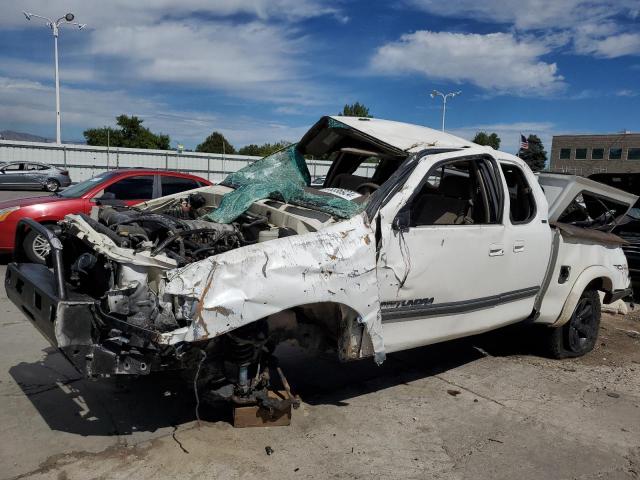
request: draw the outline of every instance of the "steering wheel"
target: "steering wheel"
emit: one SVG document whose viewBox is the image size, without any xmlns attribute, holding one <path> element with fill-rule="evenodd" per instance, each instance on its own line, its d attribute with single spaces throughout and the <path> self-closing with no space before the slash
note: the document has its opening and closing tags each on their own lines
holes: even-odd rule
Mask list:
<svg viewBox="0 0 640 480">
<path fill-rule="evenodd" d="M 355 191 L 363 195 L 371 194 L 379 188 L 381 186 L 377 184 L 372 182 L 366 182 L 361 184 L 356 187 Z"/>
</svg>

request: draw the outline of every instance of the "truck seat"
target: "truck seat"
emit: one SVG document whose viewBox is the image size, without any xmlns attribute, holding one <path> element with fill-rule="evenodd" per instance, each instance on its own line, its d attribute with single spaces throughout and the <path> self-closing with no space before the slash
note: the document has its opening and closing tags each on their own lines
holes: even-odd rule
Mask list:
<svg viewBox="0 0 640 480">
<path fill-rule="evenodd" d="M 370 178 L 345 173 L 337 175 L 333 180 L 331 186 L 333 188 L 341 188 L 349 190 L 356 191 L 357 187 L 364 183 L 373 182 Z"/>
<path fill-rule="evenodd" d="M 450 175 L 443 178 L 437 191 L 430 193 L 423 193 L 417 201 L 417 205 L 414 209 L 415 214 L 413 220 L 414 224 L 419 225 L 449 225 L 473 223 L 470 216 L 472 203 L 470 198 L 471 196 L 471 183 L 468 177 L 454 175 Z"/>
</svg>

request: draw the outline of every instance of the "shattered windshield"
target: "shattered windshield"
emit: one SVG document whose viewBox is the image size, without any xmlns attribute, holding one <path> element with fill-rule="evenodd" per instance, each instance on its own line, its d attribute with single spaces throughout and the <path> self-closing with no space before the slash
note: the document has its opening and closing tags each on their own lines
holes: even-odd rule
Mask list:
<svg viewBox="0 0 640 480">
<path fill-rule="evenodd" d="M 364 204 L 331 195 L 314 193 L 308 189 L 311 179 L 304 157 L 294 144 L 227 176 L 221 184 L 235 189 L 224 196 L 218 208 L 205 217 L 212 221 L 222 223 L 230 223 L 249 208 L 256 201 L 268 198 L 307 207 L 327 213 L 335 217 L 345 219 L 352 217 L 364 209 Z"/>
</svg>

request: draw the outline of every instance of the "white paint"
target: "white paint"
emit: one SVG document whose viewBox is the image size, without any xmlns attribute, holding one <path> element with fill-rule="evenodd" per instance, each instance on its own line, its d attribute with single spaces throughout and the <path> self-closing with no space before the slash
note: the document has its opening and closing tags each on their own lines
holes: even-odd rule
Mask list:
<svg viewBox="0 0 640 480">
<path fill-rule="evenodd" d="M 426 127 L 418 125 L 375 118 L 366 118 L 339 116 L 332 116 L 332 118 L 398 149 L 405 151 L 416 152 L 429 147 L 452 147 L 457 148 L 478 147 L 478 145 L 453 135 Z"/>
<path fill-rule="evenodd" d="M 345 305 L 357 312 L 371 338 L 377 359 L 381 361 L 384 357 L 384 345 L 382 335 L 375 262 L 375 244 L 373 233 L 363 214 L 346 221 L 331 225 L 321 231 L 282 238 L 233 250 L 168 272 L 164 293 L 198 299 L 202 305 L 201 318 L 196 318 L 186 332 L 180 332 L 181 340 L 196 341 L 214 337 L 292 307 L 319 302 L 330 302 Z M 174 341 L 171 333 L 164 336 L 169 344 Z"/>
<path fill-rule="evenodd" d="M 467 149 L 461 151 L 424 157 L 411 176 L 402 192 L 381 210 L 383 247 L 378 268 L 381 302 L 390 302 L 433 297 L 433 304 L 440 304 L 478 299 L 541 285 L 550 253 L 551 233 L 549 226 L 541 221 L 546 220 L 547 204 L 533 174 L 520 159 L 493 151 Z M 452 160 L 477 153 L 490 154 L 495 160 L 519 166 L 533 189 L 537 206 L 536 215 L 528 224 L 512 225 L 509 219 L 509 200 L 507 194 L 501 223 L 490 225 L 438 225 L 413 227 L 401 234 L 391 228 L 393 220 L 408 198 L 437 162 Z M 395 351 L 485 331 L 524 319 L 531 314 L 535 297 L 530 297 L 469 313 L 438 315 L 383 323 L 387 351 Z M 489 255 L 492 249 L 501 249 L 502 255 Z M 508 190 L 501 176 L 504 191 Z M 515 250 L 516 245 L 524 248 Z"/>
</svg>

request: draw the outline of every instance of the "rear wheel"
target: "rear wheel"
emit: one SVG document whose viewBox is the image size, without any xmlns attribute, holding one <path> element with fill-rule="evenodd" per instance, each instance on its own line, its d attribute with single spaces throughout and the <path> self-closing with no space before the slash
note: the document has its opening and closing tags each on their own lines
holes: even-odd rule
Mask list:
<svg viewBox="0 0 640 480">
<path fill-rule="evenodd" d="M 48 179 L 45 183 L 44 187 L 46 191 L 53 192 L 57 192 L 60 187 L 60 183 L 55 179 Z"/>
<path fill-rule="evenodd" d="M 23 242 L 23 247 L 25 254 L 30 261 L 34 263 L 45 264 L 46 260 L 50 253 L 50 245 L 47 239 L 34 230 L 31 230 L 26 236 Z"/>
<path fill-rule="evenodd" d="M 552 357 L 560 359 L 565 358 L 578 357 L 584 355 L 592 350 L 596 343 L 598 337 L 601 315 L 601 307 L 599 295 L 597 290 L 588 289 L 584 291 L 578 302 L 576 307 L 569 321 L 561 327 L 554 328 L 550 334 L 548 340 L 549 352 Z"/>
</svg>

